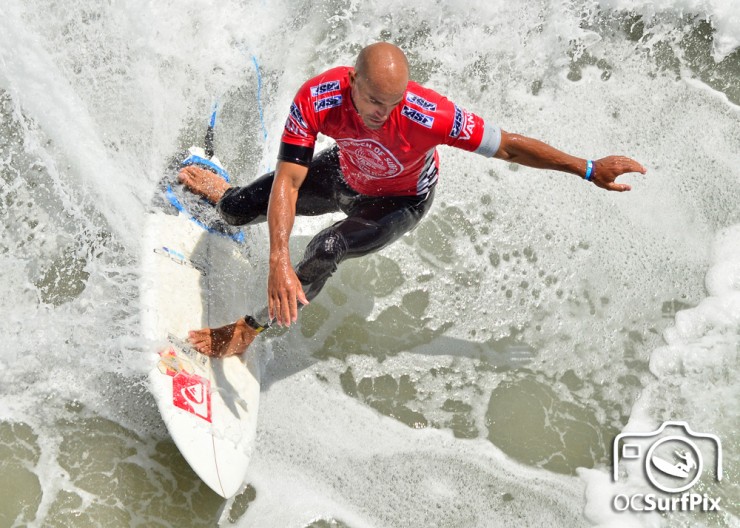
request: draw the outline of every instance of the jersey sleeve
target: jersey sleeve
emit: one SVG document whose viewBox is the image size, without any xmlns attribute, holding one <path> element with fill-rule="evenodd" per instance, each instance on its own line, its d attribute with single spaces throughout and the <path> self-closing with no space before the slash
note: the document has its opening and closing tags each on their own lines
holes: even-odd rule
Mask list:
<svg viewBox="0 0 740 528">
<path fill-rule="evenodd" d="M 308 81 L 300 88 L 291 104 L 289 114 L 285 123 L 278 155 L 278 159 L 306 166 L 311 162 L 318 133 L 318 123 L 312 105 L 310 85 L 315 82 L 313 79 Z"/>
<path fill-rule="evenodd" d="M 498 151 L 501 140 L 501 129 L 496 125 L 485 120 L 479 116 L 444 98 L 439 105 L 438 111 L 440 115 L 441 133 L 443 134 L 442 143 L 450 146 L 477 153 L 487 157 L 492 157 Z"/>
</svg>

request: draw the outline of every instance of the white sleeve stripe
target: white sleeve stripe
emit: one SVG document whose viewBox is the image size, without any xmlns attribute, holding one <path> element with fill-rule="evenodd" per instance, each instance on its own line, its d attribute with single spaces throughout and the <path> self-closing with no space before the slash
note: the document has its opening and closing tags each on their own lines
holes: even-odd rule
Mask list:
<svg viewBox="0 0 740 528">
<path fill-rule="evenodd" d="M 490 126 L 484 123 L 484 130 L 483 137 L 479 146 L 474 152 L 490 158 L 495 155 L 500 147 L 501 139 L 501 129 L 497 126 Z"/>
</svg>

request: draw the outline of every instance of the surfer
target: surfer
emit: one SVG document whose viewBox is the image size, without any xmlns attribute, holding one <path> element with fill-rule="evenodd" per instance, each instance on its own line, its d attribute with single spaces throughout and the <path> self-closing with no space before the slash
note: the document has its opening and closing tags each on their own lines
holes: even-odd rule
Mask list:
<svg viewBox="0 0 740 528">
<path fill-rule="evenodd" d="M 431 90 L 409 80 L 409 67 L 404 53 L 397 46 L 381 42 L 362 48 L 353 67 L 335 67 L 309 80 L 300 88 L 292 104 L 282 136 L 276 171 L 264 175 L 245 187 L 232 187 L 215 174 L 191 165 L 178 175 L 183 185 L 214 203 L 227 224 L 249 225 L 267 220 L 270 238 L 267 317 L 286 327 L 297 320 L 298 309 L 315 297 L 342 261 L 380 250 L 414 228 L 431 206 L 438 177 L 437 146 L 444 144 L 531 167 L 572 173 L 606 190 L 621 192 L 630 190 L 629 186 L 615 181 L 618 176 L 631 172 L 647 172 L 641 164 L 625 156 L 611 156 L 592 161 L 572 156 L 535 139 L 507 132 Z M 226 326 L 190 331 L 189 342 L 203 354 L 219 357 L 242 353 L 267 325 L 248 316 Z M 295 268 L 291 264 L 288 242 L 296 215 L 316 215 L 342 211 L 347 217 L 317 234 L 308 245 L 303 258 Z M 334 139 L 337 144 L 314 157 L 314 146 L 319 132 Z"/>
</svg>

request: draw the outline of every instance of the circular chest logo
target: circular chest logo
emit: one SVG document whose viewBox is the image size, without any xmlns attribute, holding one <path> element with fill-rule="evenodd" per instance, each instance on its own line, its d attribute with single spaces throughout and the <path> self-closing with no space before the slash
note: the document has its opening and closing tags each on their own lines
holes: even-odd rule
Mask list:
<svg viewBox="0 0 740 528">
<path fill-rule="evenodd" d="M 387 148 L 374 140 L 368 139 L 357 140 L 353 139 L 339 139 L 337 142 L 341 153 L 354 171 L 360 173 L 359 175 L 372 179 L 382 179 L 389 178 L 399 175 L 403 170 L 403 166 Z"/>
</svg>

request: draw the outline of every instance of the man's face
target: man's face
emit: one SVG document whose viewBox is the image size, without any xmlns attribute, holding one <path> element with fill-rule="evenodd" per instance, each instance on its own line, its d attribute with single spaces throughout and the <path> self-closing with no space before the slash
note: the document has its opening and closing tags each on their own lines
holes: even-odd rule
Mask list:
<svg viewBox="0 0 740 528">
<path fill-rule="evenodd" d="M 350 81 L 352 92 L 352 99 L 356 109 L 364 123 L 367 127 L 374 130 L 379 129 L 384 125 L 393 109 L 402 102 L 406 86 L 401 87 L 397 82 L 395 86 L 385 83 L 375 83 L 368 79 L 357 75 L 350 71 Z"/>
</svg>

